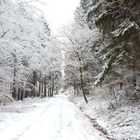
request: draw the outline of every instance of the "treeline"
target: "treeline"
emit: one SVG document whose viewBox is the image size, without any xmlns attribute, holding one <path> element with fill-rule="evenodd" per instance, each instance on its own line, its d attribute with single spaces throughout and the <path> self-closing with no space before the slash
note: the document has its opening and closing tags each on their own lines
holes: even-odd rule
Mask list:
<svg viewBox="0 0 140 140">
<path fill-rule="evenodd" d="M 33 1 L 27 1 L 21 0 L 17 1 L 9 0 L 1 0 L 0 3 L 0 94 L 2 95 L 4 94 L 12 97 L 16 100 L 22 100 L 26 97 L 34 97 L 38 96 L 43 97 L 48 96 L 52 96 L 57 93 L 60 87 L 60 80 L 61 76 L 60 67 L 61 63 L 60 62 L 61 53 L 59 49 L 59 45 L 57 39 L 51 35 L 51 32 L 47 22 L 46 18 L 38 8 L 34 6 Z"/>
<path fill-rule="evenodd" d="M 140 19 L 140 1 L 136 0 L 81 0 L 80 5 L 75 12 L 75 24 L 65 29 L 64 33 L 68 40 L 68 47 L 66 52 L 66 56 L 68 62 L 65 67 L 66 77 L 66 87 L 73 86 L 75 93 L 79 93 L 81 90 L 87 103 L 87 100 L 85 96 L 91 92 L 94 92 L 94 88 L 98 86 L 99 88 L 107 87 L 110 91 L 109 95 L 113 95 L 116 101 L 122 98 L 133 100 L 140 100 Z"/>
</svg>

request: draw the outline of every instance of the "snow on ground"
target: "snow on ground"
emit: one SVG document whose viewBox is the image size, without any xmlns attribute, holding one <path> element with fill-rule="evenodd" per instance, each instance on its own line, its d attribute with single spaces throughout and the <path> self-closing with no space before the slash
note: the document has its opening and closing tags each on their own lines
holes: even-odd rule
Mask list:
<svg viewBox="0 0 140 140">
<path fill-rule="evenodd" d="M 86 114 L 92 118 L 94 118 L 97 122 L 100 125 L 105 129 L 106 129 L 109 134 L 109 135 L 113 136 L 116 140 L 140 140 L 140 103 L 138 103 L 134 105 L 125 105 L 120 107 L 115 110 L 112 110 L 108 108 L 109 106 L 108 102 L 103 99 L 102 97 L 98 96 L 94 97 L 93 95 L 91 96 L 89 96 L 89 102 L 90 103 L 86 104 L 85 103 L 82 96 L 70 96 L 70 99 Z"/>
<path fill-rule="evenodd" d="M 35 122 L 44 110 L 44 109 L 46 106 L 46 101 L 48 105 L 49 103 L 50 102 L 46 99 L 40 100 L 39 98 L 37 99 L 30 99 L 23 101 L 25 102 L 18 101 L 20 102 L 16 102 L 11 105 L 5 106 L 0 106 L 0 139 L 5 140 L 10 140 L 14 139 L 16 135 L 20 135 L 22 133 L 31 125 Z"/>
<path fill-rule="evenodd" d="M 4 107 L 0 107 L 0 139 L 5 140 L 27 140 L 31 139 L 36 140 L 102 140 L 106 139 L 102 137 L 98 131 L 94 129 L 92 125 L 89 121 L 75 105 L 69 101 L 67 97 L 64 95 L 58 95 L 54 97 L 49 99 L 41 99 L 43 100 L 38 99 L 34 100 L 35 99 L 31 99 L 27 101 L 15 103 L 11 105 Z"/>
</svg>

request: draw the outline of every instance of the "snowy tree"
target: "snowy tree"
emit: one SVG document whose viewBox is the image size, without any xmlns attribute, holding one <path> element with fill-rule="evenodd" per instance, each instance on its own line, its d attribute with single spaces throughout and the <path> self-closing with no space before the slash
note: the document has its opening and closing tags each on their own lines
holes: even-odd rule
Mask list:
<svg viewBox="0 0 140 140">
<path fill-rule="evenodd" d="M 47 81 L 45 80 L 47 76 L 49 77 L 51 72 L 54 76 L 53 81 L 55 92 L 59 87 L 59 80 L 61 76 L 60 71 L 60 52 L 58 48 L 59 47 L 58 42 L 54 37 L 51 37 L 51 32 L 48 25 L 46 18 L 39 9 L 38 9 L 29 2 L 27 1 L 13 1 L 7 0 L 1 2 L 0 7 L 1 5 L 0 21 L 1 25 L 0 32 L 1 37 L 0 38 L 0 68 L 1 73 L 0 77 L 1 81 L 1 86 L 6 88 L 1 88 L 2 92 L 7 93 L 11 93 L 12 97 L 16 100 L 22 99 L 28 96 L 46 96 L 47 85 L 49 84 L 50 80 Z"/>
<path fill-rule="evenodd" d="M 99 37 L 99 35 L 98 30 L 91 31 L 88 27 L 84 27 L 84 28 L 75 23 L 71 26 L 71 29 L 69 26 L 69 32 L 68 30 L 64 32 L 65 35 L 68 40 L 68 46 L 66 56 L 67 59 L 66 64 L 66 72 L 69 77 L 71 74 L 72 79 L 70 80 L 71 82 L 70 82 L 73 86 L 75 90 L 79 87 L 82 91 L 85 101 L 88 102 L 86 96 L 87 93 L 88 95 L 91 87 L 92 76 L 91 75 L 93 70 L 91 70 L 93 65 L 94 65 L 94 68 L 97 67 L 97 63 L 98 63 L 97 59 L 92 55 L 92 43 L 97 41 Z M 71 78 L 67 78 L 69 79 Z M 71 80 L 73 80 L 72 82 Z M 97 71 L 97 68 L 96 69 Z"/>
<path fill-rule="evenodd" d="M 39 48 L 39 50 L 35 53 L 31 59 L 31 67 L 34 74 L 33 74 L 31 78 L 33 83 L 32 84 L 37 86 L 37 81 L 39 84 L 39 95 L 43 94 L 42 96 L 46 95 L 46 89 L 47 89 L 49 93 L 51 90 L 51 96 L 53 95 L 54 89 L 58 90 L 60 88 L 59 85 L 60 80 L 61 76 L 60 71 L 61 73 L 61 53 L 59 47 L 58 41 L 53 37 L 50 37 L 48 41 L 42 46 L 41 47 L 43 48 Z M 34 77 L 36 73 L 38 78 L 35 81 Z M 42 83 L 44 83 L 43 85 L 46 87 L 41 87 Z M 44 92 L 45 90 L 45 94 Z M 50 93 L 49 94 L 50 96 Z"/>
<path fill-rule="evenodd" d="M 101 73 L 97 74 L 99 76 L 96 76 L 97 80 L 96 79 L 95 85 L 100 84 L 104 82 L 112 84 L 113 82 L 117 84 L 119 83 L 120 84 L 120 88 L 122 88 L 122 85 L 129 85 L 130 89 L 135 92 L 133 97 L 136 98 L 138 91 L 134 91 L 136 89 L 139 87 L 138 80 L 139 82 L 139 59 L 140 57 L 138 52 L 140 51 L 139 46 L 140 38 L 139 29 L 140 31 L 139 24 L 139 6 L 139 2 L 135 0 L 125 1 L 115 0 L 111 1 L 107 0 L 91 1 L 87 1 L 81 0 L 81 4 L 80 7 L 84 13 L 85 22 L 89 27 L 92 31 L 96 25 L 100 30 L 102 33 L 102 38 L 101 36 L 102 43 L 101 41 L 99 49 L 98 54 L 102 59 L 103 66 L 102 71 Z"/>
</svg>

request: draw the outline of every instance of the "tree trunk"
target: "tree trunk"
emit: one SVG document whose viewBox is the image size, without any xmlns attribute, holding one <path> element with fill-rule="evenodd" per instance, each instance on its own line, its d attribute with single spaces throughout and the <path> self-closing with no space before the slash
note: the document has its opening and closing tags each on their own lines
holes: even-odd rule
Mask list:
<svg viewBox="0 0 140 140">
<path fill-rule="evenodd" d="M 132 80 L 133 84 L 133 88 L 135 89 L 137 85 L 136 72 L 136 64 L 135 63 L 137 62 L 134 62 L 133 65 L 133 82 Z M 135 61 L 135 60 L 134 59 L 134 61 Z"/>
<path fill-rule="evenodd" d="M 17 59 L 15 54 L 13 52 L 12 57 L 13 55 L 13 83 L 12 92 L 12 96 L 15 100 L 17 98 L 16 89 L 16 69 Z"/>
<path fill-rule="evenodd" d="M 77 92 L 76 91 L 76 83 L 74 79 L 74 85 L 73 86 L 74 90 L 74 94 L 75 96 Z"/>
<path fill-rule="evenodd" d="M 52 79 L 52 83 L 51 92 L 51 97 L 53 97 L 54 93 L 54 81 Z"/>
<path fill-rule="evenodd" d="M 17 90 L 17 96 L 18 94 L 17 100 L 20 100 L 20 85 Z"/>
<path fill-rule="evenodd" d="M 16 98 L 16 70 L 14 65 L 14 70 L 13 79 L 13 83 L 12 92 L 12 96 L 15 100 Z"/>
<path fill-rule="evenodd" d="M 26 86 L 24 81 L 23 90 L 23 100 L 25 98 L 25 94 Z"/>
<path fill-rule="evenodd" d="M 84 88 L 84 84 L 83 77 L 82 67 L 79 68 L 80 74 L 80 79 L 81 87 L 83 95 L 84 98 L 86 103 L 88 103 L 88 100 L 87 100 Z"/>
<path fill-rule="evenodd" d="M 45 96 L 44 95 L 44 81 L 42 77 L 41 88 L 41 97 Z"/>
<path fill-rule="evenodd" d="M 48 97 L 51 97 L 51 87 L 49 87 L 48 90 Z"/>
<path fill-rule="evenodd" d="M 47 93 L 46 88 L 46 79 L 44 79 L 44 97 L 46 97 L 46 91 Z"/>
<path fill-rule="evenodd" d="M 36 71 L 34 71 L 33 74 L 33 87 L 34 85 L 33 90 L 33 97 L 37 96 L 36 95 L 36 88 L 35 90 L 37 80 Z"/>
<path fill-rule="evenodd" d="M 135 100 L 138 100 L 137 92 L 136 91 L 137 83 L 136 70 L 136 60 L 134 58 L 133 62 L 134 60 L 133 65 L 133 75 L 132 84 L 134 92 L 133 97 Z"/>
<path fill-rule="evenodd" d="M 39 95 L 38 96 L 42 95 L 41 94 L 41 81 L 39 81 Z"/>
</svg>

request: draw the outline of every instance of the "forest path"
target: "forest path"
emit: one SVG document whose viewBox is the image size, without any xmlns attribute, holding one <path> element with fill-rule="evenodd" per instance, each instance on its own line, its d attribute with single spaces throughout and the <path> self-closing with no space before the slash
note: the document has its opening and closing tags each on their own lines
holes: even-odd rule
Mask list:
<svg viewBox="0 0 140 140">
<path fill-rule="evenodd" d="M 46 106 L 47 106 L 43 113 L 40 117 L 36 122 L 36 123 L 31 126 L 27 129 L 25 131 L 18 139 L 19 140 L 27 140 L 31 139 L 36 140 L 101 140 L 105 139 L 101 137 L 96 130 L 94 131 L 93 132 L 93 127 L 88 120 L 76 106 L 68 100 L 68 98 L 64 95 L 57 95 Z"/>
</svg>

